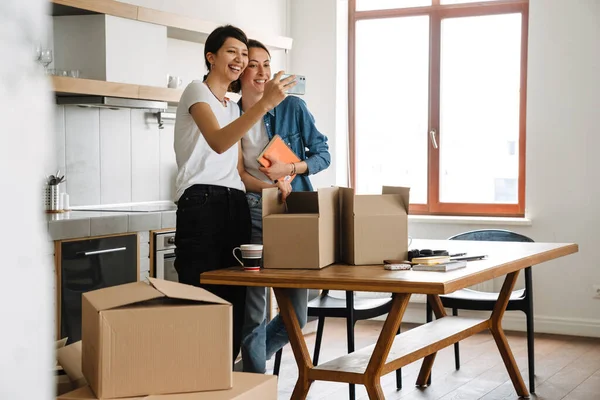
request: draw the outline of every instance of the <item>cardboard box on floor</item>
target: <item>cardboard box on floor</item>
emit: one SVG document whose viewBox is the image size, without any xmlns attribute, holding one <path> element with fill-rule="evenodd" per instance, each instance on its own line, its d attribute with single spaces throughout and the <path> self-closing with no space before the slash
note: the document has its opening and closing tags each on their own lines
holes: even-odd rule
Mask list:
<svg viewBox="0 0 600 400">
<path fill-rule="evenodd" d="M 235 372 L 233 374 L 233 387 L 226 390 L 186 393 L 155 395 L 132 397 L 122 400 L 277 400 L 277 377 L 272 375 L 255 374 Z M 58 397 L 57 400 L 105 400 L 95 396 L 88 385 Z"/>
<path fill-rule="evenodd" d="M 58 364 L 62 367 L 69 379 L 73 390 L 87 385 L 87 381 L 83 375 L 82 368 L 82 342 L 78 341 L 67 346 L 57 349 L 56 353 Z"/>
<path fill-rule="evenodd" d="M 224 390 L 176 394 L 156 395 L 137 397 L 132 399 L 142 399 L 149 400 L 154 399 L 159 400 L 253 400 L 257 399 L 266 400 L 277 400 L 277 378 L 271 375 L 253 374 L 233 372 L 232 374 L 233 388 Z M 80 341 L 63 348 L 67 352 L 60 355 L 59 360 L 63 361 L 67 374 L 72 382 L 77 381 L 81 386 L 77 386 L 77 389 L 58 397 L 59 400 L 94 400 L 98 399 L 87 384 L 77 377 L 83 377 L 81 362 L 82 352 L 82 342 Z M 131 397 L 125 400 L 132 400 Z"/>
<path fill-rule="evenodd" d="M 231 304 L 207 291 L 196 287 L 158 279 L 150 278 L 150 284 L 139 282 L 121 285 L 84 293 L 82 300 L 82 366 L 83 374 L 95 394 L 101 398 L 130 397 L 151 394 L 178 393 L 228 389 L 232 387 L 232 328 L 231 324 L 232 310 Z"/>
<path fill-rule="evenodd" d="M 406 259 L 408 248 L 408 236 L 407 221 L 409 201 L 409 188 L 383 186 L 381 195 L 356 195 L 352 188 L 340 188 L 341 210 L 342 261 L 349 264 L 358 265 L 382 264 L 384 259 Z"/>
<path fill-rule="evenodd" d="M 286 202 L 287 206 L 279 201 L 277 188 L 264 189 L 262 194 L 263 208 L 263 268 L 300 269 L 319 269 L 327 266 L 337 261 L 339 257 L 339 188 L 332 187 L 319 189 L 315 192 L 292 192 Z"/>
</svg>

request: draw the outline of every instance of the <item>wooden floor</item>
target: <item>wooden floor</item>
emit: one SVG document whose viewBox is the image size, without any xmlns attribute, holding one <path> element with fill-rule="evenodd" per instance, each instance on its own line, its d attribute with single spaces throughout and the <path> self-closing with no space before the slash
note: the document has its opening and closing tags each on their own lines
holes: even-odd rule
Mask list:
<svg viewBox="0 0 600 400">
<path fill-rule="evenodd" d="M 421 361 L 403 367 L 403 390 L 396 391 L 394 372 L 387 375 L 381 380 L 386 399 L 413 399 L 442 400 L 475 399 L 495 400 L 518 399 L 492 337 L 489 333 L 485 331 L 461 342 L 461 370 L 455 371 L 453 349 L 449 347 L 438 353 L 432 375 L 433 379 L 431 387 L 421 389 L 414 387 Z M 537 334 L 535 342 L 536 366 L 536 392 L 531 399 L 600 400 L 600 339 L 542 334 Z M 320 363 L 336 358 L 346 353 L 346 337 L 345 320 L 334 318 L 326 320 Z M 289 399 L 297 378 L 297 368 L 289 344 L 284 350 L 279 381 L 279 400 Z M 333 400 L 348 399 L 348 386 L 344 384 L 324 382 L 314 382 L 307 398 L 312 400 L 321 399 Z M 507 332 L 508 339 L 526 385 L 528 385 L 526 340 L 524 332 Z M 355 337 L 357 349 L 375 343 L 382 326 L 381 321 L 361 321 L 356 324 Z M 356 385 L 357 399 L 368 399 L 363 385 Z M 312 357 L 315 334 L 305 336 Z M 416 325 L 402 324 L 402 330 L 408 330 Z M 267 366 L 269 370 L 273 365 L 274 356 Z"/>
</svg>

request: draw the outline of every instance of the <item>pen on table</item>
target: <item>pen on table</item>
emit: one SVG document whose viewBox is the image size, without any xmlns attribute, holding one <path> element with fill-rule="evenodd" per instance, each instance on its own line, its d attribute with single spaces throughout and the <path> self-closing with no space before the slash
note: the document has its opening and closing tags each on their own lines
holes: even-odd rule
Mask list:
<svg viewBox="0 0 600 400">
<path fill-rule="evenodd" d="M 456 253 L 458 254 L 453 254 L 449 256 L 451 257 L 459 257 L 464 256 L 468 253 Z"/>
</svg>

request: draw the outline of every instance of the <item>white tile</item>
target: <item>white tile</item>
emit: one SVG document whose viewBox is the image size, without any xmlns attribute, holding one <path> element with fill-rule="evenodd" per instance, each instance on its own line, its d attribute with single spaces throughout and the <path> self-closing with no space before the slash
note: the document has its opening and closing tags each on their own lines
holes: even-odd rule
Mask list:
<svg viewBox="0 0 600 400">
<path fill-rule="evenodd" d="M 83 108 L 75 106 L 65 106 L 65 121 L 66 143 L 65 147 L 67 179 L 71 205 L 94 205 L 100 203 L 100 159 L 99 136 L 99 108 Z"/>
<path fill-rule="evenodd" d="M 160 153 L 160 200 L 174 200 L 175 192 L 175 181 L 177 173 L 177 168 L 174 147 L 174 126 L 171 122 L 170 124 L 165 124 L 163 129 L 159 132 L 159 141 L 160 145 L 159 149 Z"/>
<path fill-rule="evenodd" d="M 48 222 L 49 233 L 52 240 L 59 240 L 84 237 L 90 236 L 90 218 L 86 219 L 60 220 Z"/>
<path fill-rule="evenodd" d="M 52 139 L 46 157 L 43 174 L 46 176 L 54 174 L 59 170 L 61 171 L 61 176 L 65 171 L 66 160 L 65 157 L 65 111 L 64 106 L 54 106 L 54 113 L 53 117 L 54 127 Z M 61 189 L 66 190 L 66 182 Z"/>
<path fill-rule="evenodd" d="M 140 281 L 146 281 L 149 277 L 149 271 L 140 271 Z"/>
<path fill-rule="evenodd" d="M 133 202 L 144 201 L 155 201 L 160 200 L 159 179 L 160 152 L 159 149 L 159 131 L 156 119 L 153 115 L 142 110 L 131 110 L 131 165 L 132 193 L 131 198 Z"/>
<path fill-rule="evenodd" d="M 146 231 L 153 230 L 161 228 L 161 213 L 133 213 L 129 215 L 129 231 L 133 232 Z"/>
<path fill-rule="evenodd" d="M 94 218 L 90 218 L 90 232 L 91 236 L 108 235 L 128 232 L 128 217 L 127 213 L 122 215 L 117 215 Z"/>
<path fill-rule="evenodd" d="M 176 211 L 168 211 L 166 212 L 162 212 L 162 219 L 161 224 L 163 229 L 166 228 L 175 228 L 176 226 Z"/>
<path fill-rule="evenodd" d="M 99 128 L 100 134 L 100 204 L 110 204 L 131 202 L 131 145 L 130 122 L 130 109 L 124 109 L 114 110 L 108 109 L 100 109 L 100 124 Z"/>
</svg>

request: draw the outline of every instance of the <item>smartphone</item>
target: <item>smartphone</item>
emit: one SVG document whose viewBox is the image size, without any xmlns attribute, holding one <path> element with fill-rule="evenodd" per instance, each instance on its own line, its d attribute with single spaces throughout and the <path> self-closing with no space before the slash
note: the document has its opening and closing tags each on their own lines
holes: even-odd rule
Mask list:
<svg viewBox="0 0 600 400">
<path fill-rule="evenodd" d="M 306 86 L 306 77 L 302 75 L 296 75 L 296 79 L 295 80 L 297 83 L 294 87 L 290 88 L 286 93 L 290 94 L 303 95 L 305 94 Z M 284 74 L 281 76 L 281 80 L 282 80 L 289 76 L 294 74 Z"/>
</svg>

